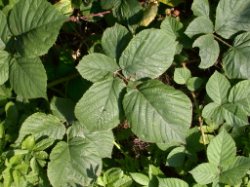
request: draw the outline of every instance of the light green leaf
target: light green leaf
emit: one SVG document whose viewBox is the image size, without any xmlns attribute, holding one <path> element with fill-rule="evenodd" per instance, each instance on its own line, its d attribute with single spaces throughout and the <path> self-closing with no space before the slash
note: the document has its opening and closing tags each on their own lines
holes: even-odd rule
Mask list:
<svg viewBox="0 0 250 187">
<path fill-rule="evenodd" d="M 160 28 L 170 36 L 174 38 L 178 37 L 179 36 L 178 31 L 183 28 L 183 24 L 175 18 L 173 17 L 167 16 L 162 22 Z"/>
<path fill-rule="evenodd" d="M 119 62 L 125 76 L 135 80 L 138 79 L 147 77 L 151 78 L 155 78 L 159 76 L 166 71 L 171 64 L 172 64 L 176 49 L 177 43 L 171 35 L 167 35 L 163 30 L 155 29 L 148 29 L 142 31 L 132 39 L 125 50 L 124 50 Z"/>
<path fill-rule="evenodd" d="M 12 87 L 16 93 L 17 95 L 22 96 L 22 97 L 27 99 L 32 98 L 36 98 L 41 97 L 46 98 L 47 77 L 46 72 L 44 68 L 40 59 L 38 58 L 12 58 L 11 62 L 10 63 L 10 82 Z"/>
<path fill-rule="evenodd" d="M 246 32 L 237 36 L 234 41 L 233 47 L 229 49 L 227 53 L 224 56 L 222 61 L 223 63 L 223 67 L 226 73 L 230 78 L 245 79 L 250 79 L 250 66 L 249 61 L 250 55 L 249 50 L 250 52 L 250 32 Z"/>
<path fill-rule="evenodd" d="M 5 52 L 7 51 L 0 50 L 0 85 L 4 84 L 9 78 L 9 65 L 10 57 L 9 53 Z"/>
<path fill-rule="evenodd" d="M 1 10 L 0 13 L 0 25 L 1 23 L 0 30 L 0 41 L 1 39 L 3 43 L 6 44 L 7 44 L 8 41 L 11 35 L 11 34 L 8 27 L 7 23 L 7 19 L 5 15 Z"/>
<path fill-rule="evenodd" d="M 58 10 L 63 14 L 67 16 L 70 16 L 73 12 L 74 8 L 73 10 L 73 7 L 71 3 L 71 0 L 61 0 L 57 2 L 54 4 L 54 7 Z"/>
<path fill-rule="evenodd" d="M 220 182 L 231 185 L 232 186 L 240 184 L 242 182 L 242 178 L 246 175 L 247 172 L 250 168 L 250 159 L 245 157 L 239 156 L 237 157 L 236 157 L 233 163 L 221 173 L 220 178 Z"/>
<path fill-rule="evenodd" d="M 17 140 L 15 141 L 20 142 L 21 142 L 25 136 L 31 134 L 37 139 L 41 138 L 42 137 L 48 137 L 52 139 L 62 139 L 65 133 L 65 128 L 58 118 L 52 115 L 47 115 L 43 113 L 35 113 L 27 118 L 23 123 L 19 132 L 19 135 Z"/>
<path fill-rule="evenodd" d="M 104 32 L 102 36 L 102 46 L 106 54 L 107 55 L 112 58 L 117 60 L 118 61 L 122 53 L 122 52 L 126 47 L 130 40 L 131 40 L 132 36 L 127 29 L 127 28 L 121 25 L 116 23 L 113 27 L 109 28 L 107 28 Z"/>
<path fill-rule="evenodd" d="M 121 168 L 113 167 L 104 172 L 103 177 L 104 182 L 107 184 L 111 184 L 120 179 L 124 176 L 124 173 L 122 169 Z"/>
<path fill-rule="evenodd" d="M 206 34 L 208 35 L 203 35 L 196 39 L 194 43 L 193 42 L 193 47 L 199 47 L 200 51 L 199 50 L 199 55 L 201 59 L 201 64 L 200 62 L 199 68 L 205 69 L 210 67 L 214 65 L 216 62 L 219 56 L 220 50 L 218 42 L 215 40 L 212 34 Z"/>
<path fill-rule="evenodd" d="M 75 113 L 76 117 L 88 130 L 93 131 L 108 130 L 113 128 L 119 124 L 120 120 L 120 115 L 121 113 L 120 108 L 119 99 L 121 95 L 121 92 L 125 86 L 123 82 L 116 78 L 111 78 L 106 80 L 93 84 L 91 88 L 86 92 L 77 104 L 75 108 Z"/>
<path fill-rule="evenodd" d="M 148 185 L 149 183 L 149 177 L 142 173 L 130 173 L 130 175 L 135 182 L 141 185 Z"/>
<path fill-rule="evenodd" d="M 242 108 L 247 114 L 248 116 L 250 113 L 250 80 L 246 80 L 238 83 L 234 86 L 232 87 L 230 91 L 228 100 L 233 103 L 237 105 L 237 106 Z"/>
<path fill-rule="evenodd" d="M 86 56 L 84 56 L 77 66 L 77 70 L 78 70 L 82 77 L 93 82 L 97 82 L 109 77 L 113 77 L 115 71 L 119 69 L 119 67 L 116 63 L 115 60 L 105 55 L 96 53 L 93 53 Z"/>
<path fill-rule="evenodd" d="M 208 0 L 194 0 L 192 4 L 191 10 L 192 9 L 194 15 L 198 17 L 201 16 L 207 16 L 205 17 L 209 18 L 210 10 L 209 4 Z"/>
<path fill-rule="evenodd" d="M 220 0 L 218 6 L 217 5 L 216 16 L 215 29 L 216 33 L 227 39 L 231 37 L 231 36 L 239 31 L 249 31 L 250 29 L 250 19 L 249 21 L 250 13 L 250 1 L 248 0 L 236 0 L 238 1 L 232 0 Z"/>
<path fill-rule="evenodd" d="M 240 108 L 236 105 L 229 103 L 231 104 L 227 104 L 223 105 L 223 114 L 225 121 L 226 119 L 227 124 L 231 125 L 232 127 L 236 127 L 245 126 L 249 124 L 248 122 L 248 118 L 246 112 L 241 108 Z"/>
<path fill-rule="evenodd" d="M 215 72 L 209 79 L 206 85 L 206 90 L 208 95 L 214 102 L 218 104 L 222 104 L 228 101 L 227 100 L 227 99 L 230 87 L 230 83 L 226 78 L 225 76 L 216 71 Z"/>
<path fill-rule="evenodd" d="M 114 138 L 112 130 L 101 131 L 89 132 L 83 125 L 78 122 L 74 122 L 68 129 L 67 133 L 68 135 L 68 139 L 70 139 L 78 137 L 85 138 L 87 142 L 94 145 L 96 147 L 100 157 L 103 158 L 111 158 L 111 156 L 113 148 L 113 144 Z"/>
<path fill-rule="evenodd" d="M 194 35 L 201 34 L 209 34 L 213 33 L 214 27 L 212 22 L 211 21 L 211 20 L 204 16 L 200 16 L 202 17 L 198 17 L 193 20 L 188 26 L 185 32 L 185 34 L 189 36 L 189 37 L 193 37 Z"/>
<path fill-rule="evenodd" d="M 211 120 L 211 121 L 216 123 L 217 124 L 222 124 L 224 120 L 223 111 L 223 107 L 219 104 L 213 102 L 208 104 L 203 108 L 202 112 L 202 116 L 203 118 Z"/>
<path fill-rule="evenodd" d="M 230 164 L 234 159 L 236 155 L 236 146 L 234 141 L 230 135 L 224 130 L 218 134 L 215 138 L 213 138 L 208 146 L 207 151 L 207 156 L 210 163 L 222 168 L 224 168 Z"/>
<path fill-rule="evenodd" d="M 63 23 L 67 19 L 63 15 L 52 6 L 49 2 L 42 0 L 19 0 L 14 6 L 9 16 L 8 22 L 11 32 L 15 37 L 14 46 L 19 53 L 26 56 L 31 57 L 44 55 L 48 50 L 55 42 L 60 29 Z"/>
<path fill-rule="evenodd" d="M 95 180 L 100 173 L 101 172 L 102 164 L 95 147 L 87 142 L 81 138 L 75 138 L 67 142 L 60 141 L 53 149 L 50 155 L 50 161 L 48 165 L 48 176 L 51 183 L 54 187 L 66 187 L 72 184 L 80 184 L 84 186 L 88 186 L 93 180 Z"/>
<path fill-rule="evenodd" d="M 185 68 L 176 68 L 174 72 L 174 81 L 178 84 L 186 84 L 186 82 L 187 82 L 190 77 L 191 79 L 191 73 L 189 69 Z"/>
<path fill-rule="evenodd" d="M 151 142 L 162 143 L 185 142 L 185 136 L 189 128 L 191 122 L 192 114 L 192 105 L 189 99 L 186 95 L 179 91 L 156 80 L 150 80 L 143 83 L 137 85 L 132 88 L 128 89 L 128 93 L 126 94 L 123 102 L 123 106 L 125 111 L 126 116 L 132 128 L 132 130 L 140 139 Z"/>
<path fill-rule="evenodd" d="M 199 165 L 192 170 L 190 172 L 194 178 L 196 182 L 200 183 L 198 184 L 203 184 L 203 185 L 211 183 L 217 180 L 218 180 L 218 176 L 219 170 L 216 165 L 214 165 L 210 163 L 204 163 Z"/>
<path fill-rule="evenodd" d="M 184 181 L 180 179 L 176 178 L 158 178 L 159 183 L 159 187 L 189 187 L 189 185 Z"/>
</svg>

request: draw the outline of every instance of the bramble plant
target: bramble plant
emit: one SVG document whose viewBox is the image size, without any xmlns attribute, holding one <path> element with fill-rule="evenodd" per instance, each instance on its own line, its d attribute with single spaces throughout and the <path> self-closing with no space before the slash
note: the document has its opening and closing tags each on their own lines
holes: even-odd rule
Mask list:
<svg viewBox="0 0 250 187">
<path fill-rule="evenodd" d="M 180 0 L 83 0 L 61 0 L 57 1 L 37 0 L 0 0 L 0 162 L 0 186 L 6 187 L 39 186 L 51 186 L 55 187 L 74 186 L 134 187 L 138 186 L 161 187 L 192 187 L 250 186 L 250 140 L 249 122 L 250 112 L 250 65 L 248 61 L 250 57 L 250 0 L 194 0 L 192 3 Z"/>
</svg>

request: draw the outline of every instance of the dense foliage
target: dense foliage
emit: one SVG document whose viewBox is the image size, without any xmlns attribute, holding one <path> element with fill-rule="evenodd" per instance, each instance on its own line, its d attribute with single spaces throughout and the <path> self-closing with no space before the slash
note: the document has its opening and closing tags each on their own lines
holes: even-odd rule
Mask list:
<svg viewBox="0 0 250 187">
<path fill-rule="evenodd" d="M 192 1 L 172 0 L 61 0 L 57 1 L 37 0 L 0 0 L 0 172 L 0 187 L 51 186 L 55 187 L 74 186 L 134 187 L 138 186 L 161 187 L 193 187 L 250 186 L 250 130 L 249 126 L 250 106 L 250 0 L 196 0 Z"/>
</svg>

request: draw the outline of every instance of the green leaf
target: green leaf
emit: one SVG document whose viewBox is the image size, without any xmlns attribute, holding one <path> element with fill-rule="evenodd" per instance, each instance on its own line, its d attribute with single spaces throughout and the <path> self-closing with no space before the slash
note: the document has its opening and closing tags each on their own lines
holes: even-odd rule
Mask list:
<svg viewBox="0 0 250 187">
<path fill-rule="evenodd" d="M 242 182 L 242 178 L 246 175 L 247 172 L 250 168 L 250 159 L 245 157 L 239 156 L 234 160 L 234 161 L 226 170 L 221 173 L 220 178 L 220 182 L 231 185 L 232 186 L 240 184 Z"/>
<path fill-rule="evenodd" d="M 218 134 L 215 138 L 213 138 L 208 146 L 207 151 L 207 156 L 210 163 L 215 165 L 221 168 L 224 168 L 230 164 L 234 159 L 236 155 L 236 146 L 234 141 L 230 135 L 224 130 Z"/>
<path fill-rule="evenodd" d="M 77 67 L 77 69 L 83 78 L 84 78 L 93 82 L 101 81 L 102 80 L 109 77 L 113 77 L 114 74 L 119 68 L 114 59 L 111 58 L 105 55 L 96 53 L 94 53 L 83 57 L 81 61 L 79 63 Z"/>
<path fill-rule="evenodd" d="M 51 112 L 52 110 L 53 115 L 57 116 L 61 121 L 66 122 L 72 123 L 75 119 L 74 112 L 75 103 L 71 100 L 67 98 L 53 97 L 50 104 Z"/>
<path fill-rule="evenodd" d="M 104 32 L 102 36 L 102 46 L 106 54 L 107 55 L 112 58 L 117 60 L 118 61 L 122 53 L 122 52 L 126 47 L 130 40 L 131 40 L 132 36 L 126 28 L 126 27 L 116 23 L 113 27 L 109 28 L 107 28 Z"/>
<path fill-rule="evenodd" d="M 0 85 L 4 84 L 9 78 L 9 65 L 10 57 L 9 53 L 5 52 L 7 51 L 0 50 Z"/>
<path fill-rule="evenodd" d="M 250 80 L 246 80 L 238 83 L 234 86 L 231 88 L 228 99 L 230 103 L 231 102 L 234 103 L 234 104 L 243 109 L 244 110 L 248 116 L 250 113 Z"/>
<path fill-rule="evenodd" d="M 209 18 L 210 10 L 209 4 L 208 0 L 194 0 L 192 4 L 191 10 L 192 9 L 194 15 L 198 17 L 200 16 L 204 16 L 208 18 Z"/>
<path fill-rule="evenodd" d="M 223 107 L 219 104 L 213 102 L 208 104 L 203 108 L 202 113 L 202 117 L 206 119 L 208 119 L 217 124 L 222 124 L 224 120 L 223 111 Z"/>
<path fill-rule="evenodd" d="M 228 101 L 227 100 L 227 99 L 230 87 L 230 83 L 226 78 L 225 76 L 216 71 L 209 79 L 206 85 L 206 89 L 207 93 L 212 100 L 216 103 L 218 104 L 222 104 Z"/>
<path fill-rule="evenodd" d="M 214 29 L 213 22 L 212 24 L 211 20 L 204 16 L 200 16 L 202 17 L 198 17 L 193 20 L 188 26 L 185 32 L 185 34 L 189 36 L 189 37 L 193 37 L 194 35 L 201 34 L 212 34 Z"/>
<path fill-rule="evenodd" d="M 136 19 L 141 17 L 137 14 L 139 14 L 142 9 L 142 8 L 137 0 L 124 0 L 120 1 L 116 1 L 114 4 L 114 7 L 112 12 L 113 12 L 114 17 L 116 17 L 119 21 L 123 21 L 130 25 L 136 24 L 138 20 Z M 137 18 L 136 17 L 134 16 L 137 16 Z M 135 18 L 136 20 L 134 20 Z"/>
<path fill-rule="evenodd" d="M 174 72 L 174 81 L 178 84 L 186 84 L 186 82 L 187 82 L 190 77 L 191 79 L 191 73 L 189 69 L 185 68 L 176 68 Z"/>
<path fill-rule="evenodd" d="M 149 183 L 149 177 L 144 174 L 140 173 L 130 173 L 130 175 L 135 182 L 141 185 L 143 185 L 147 186 Z"/>
<path fill-rule="evenodd" d="M 183 28 L 183 24 L 175 18 L 173 17 L 167 16 L 161 23 L 161 24 L 160 28 L 170 36 L 174 38 L 178 37 L 179 36 L 178 31 L 179 31 Z"/>
<path fill-rule="evenodd" d="M 46 98 L 47 77 L 46 72 L 40 59 L 38 58 L 12 58 L 11 62 L 10 63 L 10 82 L 12 87 L 17 94 L 17 95 L 22 96 L 22 97 L 27 99 L 32 98 L 36 98 L 41 97 Z"/>
<path fill-rule="evenodd" d="M 132 131 L 141 139 L 147 141 L 159 143 L 184 142 L 185 140 L 185 136 L 189 128 L 191 122 L 192 114 L 192 105 L 189 99 L 186 95 L 179 91 L 156 80 L 150 80 L 136 86 L 135 88 L 128 89 L 128 92 L 125 96 L 123 103 L 124 108 L 126 116 L 132 128 Z"/>
<path fill-rule="evenodd" d="M 158 178 L 159 183 L 159 187 L 189 187 L 189 185 L 184 181 L 180 179 L 176 178 Z"/>
<path fill-rule="evenodd" d="M 249 54 L 250 48 L 250 32 L 246 32 L 237 36 L 234 41 L 233 47 L 229 49 L 227 53 L 224 56 L 222 61 L 223 63 L 223 67 L 227 75 L 231 78 L 246 79 L 250 79 L 250 67 L 248 59 L 250 58 L 250 52 Z"/>
<path fill-rule="evenodd" d="M 76 117 L 88 130 L 93 131 L 107 130 L 111 129 L 119 124 L 121 111 L 119 105 L 121 93 L 125 86 L 123 82 L 116 78 L 112 78 L 93 84 L 89 89 L 83 96 L 77 104 L 75 108 L 75 113 Z"/>
<path fill-rule="evenodd" d="M 212 34 L 206 34 L 208 35 L 203 35 L 196 39 L 194 43 L 193 42 L 193 47 L 199 47 L 200 50 L 199 53 L 201 60 L 201 64 L 200 62 L 199 68 L 205 69 L 210 67 L 214 65 L 216 62 L 219 56 L 220 50 L 218 42 L 215 40 Z"/>
<path fill-rule="evenodd" d="M 215 29 L 216 33 L 227 39 L 231 37 L 231 36 L 239 31 L 249 31 L 250 29 L 250 22 L 249 18 L 250 14 L 250 1 L 248 0 L 237 0 L 239 1 L 231 0 L 220 0 L 218 5 L 217 7 L 216 14 Z"/>
<path fill-rule="evenodd" d="M 84 186 L 88 186 L 93 180 L 95 180 L 100 173 L 102 166 L 101 160 L 99 157 L 95 147 L 87 142 L 81 138 L 75 138 L 67 142 L 60 141 L 53 149 L 50 155 L 50 161 L 48 165 L 48 176 L 51 183 L 54 187 L 61 187 L 72 186 L 69 184 L 80 184 Z"/>
<path fill-rule="evenodd" d="M 54 7 L 58 10 L 63 14 L 67 16 L 70 16 L 73 12 L 74 9 L 73 8 L 71 2 L 71 0 L 60 0 L 60 1 L 54 4 Z"/>
<path fill-rule="evenodd" d="M 177 147 L 172 150 L 171 151 L 168 155 L 167 158 L 166 164 L 171 167 L 182 167 L 185 161 L 186 155 L 186 151 L 185 147 L 181 146 L 182 147 Z"/>
<path fill-rule="evenodd" d="M 60 29 L 63 23 L 67 19 L 63 15 L 52 6 L 49 2 L 42 0 L 19 0 L 15 5 L 12 10 L 9 16 L 8 22 L 11 33 L 15 36 L 14 42 L 14 46 L 19 53 L 26 56 L 30 57 L 39 56 L 46 54 L 48 50 L 55 42 Z"/>
<path fill-rule="evenodd" d="M 0 40 L 2 40 L 4 44 L 7 44 L 8 41 L 11 35 L 11 34 L 8 27 L 7 23 L 7 19 L 5 15 L 1 10 L 0 12 L 0 21 L 1 25 L 0 30 Z"/>
<path fill-rule="evenodd" d="M 211 183 L 217 180 L 218 180 L 218 176 L 219 170 L 216 165 L 209 163 L 204 163 L 199 165 L 192 170 L 190 172 L 194 178 L 196 182 L 200 183 L 198 184 L 203 184 L 203 185 Z"/>
<path fill-rule="evenodd" d="M 36 140 L 42 137 L 48 137 L 52 139 L 62 139 L 65 133 L 65 128 L 58 118 L 52 115 L 48 115 L 41 113 L 35 113 L 27 118 L 23 123 L 19 132 L 19 135 L 17 140 L 15 141 L 19 142 L 22 141 L 24 137 L 30 134 L 32 134 L 35 138 Z"/>
<path fill-rule="evenodd" d="M 231 125 L 232 127 L 236 127 L 245 126 L 249 124 L 248 122 L 248 118 L 246 112 L 241 108 L 240 108 L 236 105 L 229 103 L 231 104 L 227 104 L 223 105 L 223 114 L 225 121 L 226 119 L 227 124 Z"/>
<path fill-rule="evenodd" d="M 200 87 L 201 89 L 201 87 L 205 81 L 203 81 L 205 80 L 199 77 L 192 77 L 188 79 L 186 84 L 187 88 L 191 91 L 197 91 Z"/>
<path fill-rule="evenodd" d="M 120 65 L 125 76 L 135 80 L 147 77 L 151 78 L 155 78 L 159 76 L 166 71 L 171 64 L 172 64 L 176 49 L 177 43 L 171 35 L 167 35 L 163 30 L 155 29 L 148 29 L 142 31 L 132 39 L 125 50 L 124 50 L 119 62 Z"/>
<path fill-rule="evenodd" d="M 113 148 L 113 144 L 114 138 L 112 130 L 101 131 L 89 132 L 83 125 L 78 122 L 74 122 L 70 127 L 67 132 L 68 136 L 68 139 L 76 138 L 77 137 L 86 138 L 86 141 L 92 144 L 96 147 L 100 157 L 103 158 L 111 158 Z"/>
</svg>

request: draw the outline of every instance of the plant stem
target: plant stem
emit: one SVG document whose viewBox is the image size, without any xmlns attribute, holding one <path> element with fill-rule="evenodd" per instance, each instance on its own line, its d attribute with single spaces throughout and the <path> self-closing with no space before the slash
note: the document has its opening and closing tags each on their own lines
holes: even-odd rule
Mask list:
<svg viewBox="0 0 250 187">
<path fill-rule="evenodd" d="M 66 82 L 79 76 L 79 74 L 73 73 L 75 74 L 71 74 L 66 77 L 63 77 L 53 81 L 47 84 L 49 85 L 46 87 L 50 88 L 62 83 Z"/>
<path fill-rule="evenodd" d="M 126 157 L 128 157 L 127 153 L 123 151 L 120 145 L 114 140 L 113 139 L 113 143 L 116 148 Z"/>
<path fill-rule="evenodd" d="M 232 47 L 234 47 L 232 45 L 223 40 L 219 37 L 214 34 L 213 37 L 214 35 L 214 39 L 215 38 L 222 43 L 227 46 L 231 48 Z"/>
<path fill-rule="evenodd" d="M 126 77 L 124 77 L 119 71 L 121 70 L 117 70 L 114 74 L 116 75 L 124 81 L 127 86 L 128 83 L 128 79 L 127 81 Z"/>
<path fill-rule="evenodd" d="M 201 132 L 203 144 L 205 145 L 206 141 L 205 136 L 205 134 L 203 130 L 203 120 L 201 115 L 201 111 L 200 111 L 198 102 L 197 101 L 196 96 L 194 92 L 191 93 L 193 98 L 195 108 L 196 108 L 198 112 L 198 117 L 199 115 L 198 119 L 199 123 L 199 127 Z"/>
</svg>

